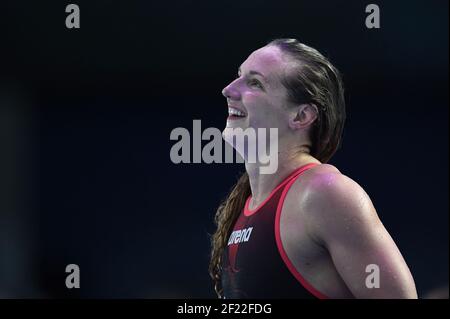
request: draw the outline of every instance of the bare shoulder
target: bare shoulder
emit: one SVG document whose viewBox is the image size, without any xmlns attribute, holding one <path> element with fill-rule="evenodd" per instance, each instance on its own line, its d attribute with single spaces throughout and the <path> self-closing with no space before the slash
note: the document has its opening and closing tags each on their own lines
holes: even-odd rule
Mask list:
<svg viewBox="0 0 450 319">
<path fill-rule="evenodd" d="M 355 181 L 349 177 L 341 173 L 335 166 L 327 164 L 321 164 L 310 169 L 300 176 L 293 185 L 293 194 L 297 199 L 297 206 L 307 220 L 316 225 L 323 230 L 330 230 L 327 228 L 344 229 L 350 226 L 348 223 L 369 224 L 377 223 L 379 220 L 375 209 L 369 196 L 361 186 Z"/>
<path fill-rule="evenodd" d="M 299 198 L 303 201 L 312 201 L 324 204 L 328 202 L 335 205 L 339 202 L 357 199 L 358 200 L 369 200 L 368 196 L 364 189 L 355 181 L 351 178 L 341 173 L 335 166 L 328 164 L 321 164 L 310 169 L 303 173 L 296 181 L 293 186 L 297 191 L 296 193 L 300 195 Z"/>
<path fill-rule="evenodd" d="M 405 261 L 392 238 L 379 219 L 376 211 L 367 193 L 357 182 L 341 173 L 335 166 L 321 164 L 304 172 L 295 182 L 295 187 L 290 195 L 292 200 L 297 202 L 291 203 L 289 212 L 299 218 L 290 218 L 292 224 L 297 220 L 300 228 L 310 241 L 327 250 L 332 259 L 333 265 L 354 296 L 358 298 L 417 298 L 414 281 Z M 366 267 L 370 264 L 377 264 L 383 273 L 384 285 L 379 289 L 368 289 L 363 284 L 367 278 Z"/>
</svg>

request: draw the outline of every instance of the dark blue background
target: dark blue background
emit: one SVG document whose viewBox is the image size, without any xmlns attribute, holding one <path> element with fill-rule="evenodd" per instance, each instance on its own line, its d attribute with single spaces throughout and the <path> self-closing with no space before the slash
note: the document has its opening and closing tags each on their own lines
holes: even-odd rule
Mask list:
<svg viewBox="0 0 450 319">
<path fill-rule="evenodd" d="M 7 200 L 16 209 L 0 211 L 3 233 L 0 239 L 3 266 L 0 270 L 0 294 L 9 297 L 159 298 L 164 297 L 215 297 L 207 271 L 209 256 L 209 235 L 215 230 L 212 221 L 216 208 L 244 168 L 242 164 L 173 164 L 168 154 L 174 142 L 168 139 L 173 128 L 184 127 L 192 132 L 192 119 L 202 119 L 202 127 L 224 128 L 227 110 L 221 89 L 236 76 L 238 67 L 251 52 L 275 37 L 294 37 L 322 52 L 342 71 L 346 88 L 348 118 L 342 147 L 331 162 L 361 185 L 371 197 L 384 224 L 398 245 L 414 276 L 420 296 L 448 281 L 448 1 L 376 1 L 381 10 L 381 29 L 365 28 L 365 6 L 372 2 L 356 1 L 248 1 L 242 3 L 211 1 L 122 1 L 76 1 L 81 10 L 81 30 L 65 29 L 65 1 L 9 1 L 1 5 L 0 102 L 8 119 L 18 119 L 18 133 L 13 129 L 15 168 L 10 170 L 3 161 L 3 171 L 12 172 L 2 185 L 20 185 Z M 69 290 L 64 286 L 66 264 L 77 263 L 81 269 L 81 289 Z"/>
</svg>

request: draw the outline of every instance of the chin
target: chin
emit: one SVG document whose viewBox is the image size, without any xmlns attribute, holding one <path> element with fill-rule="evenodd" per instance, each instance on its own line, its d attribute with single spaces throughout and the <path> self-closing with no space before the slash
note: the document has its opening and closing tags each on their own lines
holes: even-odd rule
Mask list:
<svg viewBox="0 0 450 319">
<path fill-rule="evenodd" d="M 252 128 L 250 128 L 250 131 L 245 131 L 250 127 L 234 126 L 227 126 L 222 132 L 222 136 L 223 140 L 233 148 L 239 155 L 242 159 L 247 160 L 248 153 L 253 154 L 251 158 L 253 159 L 256 153 L 257 137 L 256 133 L 252 134 Z M 235 129 L 243 129 L 239 130 L 235 131 Z"/>
<path fill-rule="evenodd" d="M 231 131 L 228 129 L 233 128 L 227 125 L 223 131 L 222 132 L 222 138 L 228 143 L 232 146 L 233 146 L 233 135 Z"/>
<path fill-rule="evenodd" d="M 237 119 L 239 120 L 233 119 L 227 119 L 226 123 L 226 127 L 229 128 L 240 128 L 244 130 L 247 128 L 248 128 L 248 124 L 246 120 L 244 119 Z"/>
</svg>

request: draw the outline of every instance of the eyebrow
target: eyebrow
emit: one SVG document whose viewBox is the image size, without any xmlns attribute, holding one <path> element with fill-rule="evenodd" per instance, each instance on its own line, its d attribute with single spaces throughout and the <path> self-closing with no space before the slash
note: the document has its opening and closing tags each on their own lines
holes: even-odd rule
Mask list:
<svg viewBox="0 0 450 319">
<path fill-rule="evenodd" d="M 250 70 L 248 73 L 251 75 L 260 75 L 263 79 L 267 81 L 265 77 L 262 73 L 258 72 L 259 71 Z M 240 66 L 238 69 L 238 73 L 241 73 L 241 69 Z"/>
</svg>

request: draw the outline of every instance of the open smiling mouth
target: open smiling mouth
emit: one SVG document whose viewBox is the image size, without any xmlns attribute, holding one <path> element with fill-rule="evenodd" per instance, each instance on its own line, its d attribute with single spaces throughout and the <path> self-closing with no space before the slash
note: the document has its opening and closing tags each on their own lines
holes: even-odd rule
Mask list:
<svg viewBox="0 0 450 319">
<path fill-rule="evenodd" d="M 229 107 L 228 108 L 228 115 L 229 113 L 228 119 L 236 119 L 245 118 L 246 116 L 246 114 L 242 111 L 235 108 Z"/>
</svg>

